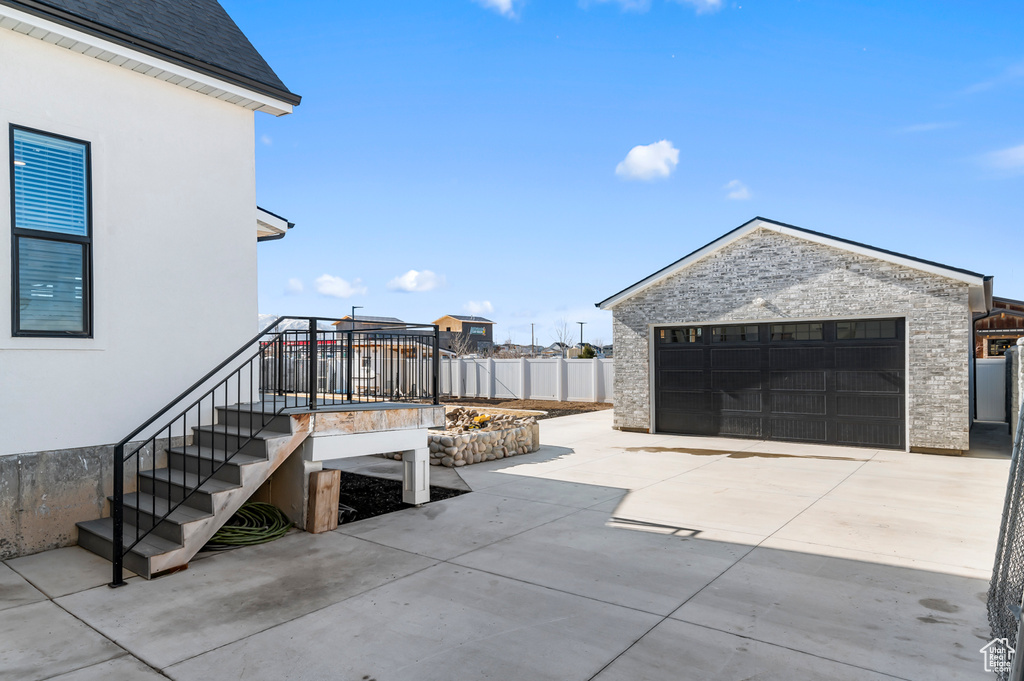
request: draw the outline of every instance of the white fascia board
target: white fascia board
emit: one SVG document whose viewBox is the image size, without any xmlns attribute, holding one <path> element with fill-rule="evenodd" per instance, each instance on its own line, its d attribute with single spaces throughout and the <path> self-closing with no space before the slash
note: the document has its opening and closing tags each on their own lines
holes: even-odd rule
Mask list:
<svg viewBox="0 0 1024 681">
<path fill-rule="evenodd" d="M 786 235 L 879 260 L 890 262 L 894 264 L 967 283 L 970 287 L 972 310 L 979 293 L 974 290 L 979 289 L 982 302 L 977 304 L 983 305 L 985 281 L 984 277 L 971 275 L 939 266 L 884 252 L 868 247 L 852 244 L 809 232 L 762 220 L 752 220 L 726 235 L 698 250 L 668 268 L 659 271 L 607 300 L 601 304 L 600 309 L 612 309 L 618 304 L 644 290 L 676 274 L 696 262 L 716 252 L 742 238 L 757 229 L 765 229 Z"/>
<path fill-rule="evenodd" d="M 280 234 L 284 234 L 288 229 L 288 222 L 285 220 L 262 209 L 257 207 L 256 212 L 257 234 L 258 237 Z"/>
<path fill-rule="evenodd" d="M 291 104 L 258 92 L 138 51 L 4 5 L 0 5 L 0 28 L 5 28 L 78 53 L 88 56 L 231 103 L 250 110 L 266 112 L 276 116 L 292 113 L 293 108 Z"/>
</svg>

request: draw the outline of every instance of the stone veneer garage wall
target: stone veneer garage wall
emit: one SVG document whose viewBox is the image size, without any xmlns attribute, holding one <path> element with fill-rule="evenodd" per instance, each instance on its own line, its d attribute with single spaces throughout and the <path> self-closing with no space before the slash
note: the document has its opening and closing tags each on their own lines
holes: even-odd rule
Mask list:
<svg viewBox="0 0 1024 681">
<path fill-rule="evenodd" d="M 887 316 L 906 317 L 909 386 L 907 396 L 908 427 L 907 438 L 910 447 L 966 451 L 969 440 L 969 357 L 972 346 L 968 294 L 969 284 L 765 229 L 758 229 L 700 260 L 682 271 L 618 303 L 613 309 L 613 330 L 615 353 L 615 389 L 614 428 L 648 430 L 651 425 L 651 355 L 649 341 L 649 326 L 739 321 L 810 320 Z"/>
</svg>

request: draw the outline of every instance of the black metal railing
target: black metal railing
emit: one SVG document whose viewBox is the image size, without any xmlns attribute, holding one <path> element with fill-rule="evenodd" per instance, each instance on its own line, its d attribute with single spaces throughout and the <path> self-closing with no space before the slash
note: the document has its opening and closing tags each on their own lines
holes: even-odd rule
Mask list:
<svg viewBox="0 0 1024 681">
<path fill-rule="evenodd" d="M 371 328 L 344 320 L 281 316 L 114 446 L 112 587 L 123 586 L 124 557 L 279 416 L 288 411 L 302 411 L 361 402 L 439 402 L 439 333 L 436 325 L 374 323 Z M 126 531 L 126 494 L 138 495 L 127 515 L 133 529 Z M 147 505 L 141 500 L 143 492 L 149 496 Z M 218 424 L 223 428 L 197 428 Z M 319 328 L 330 323 L 330 330 Z M 126 488 L 126 477 L 133 485 Z"/>
<path fill-rule="evenodd" d="M 988 613 L 993 639 L 1003 639 L 1011 648 L 1019 648 L 1022 607 L 1024 603 L 1024 461 L 1024 406 L 1011 424 L 1016 423 L 1007 486 L 992 575 L 987 599 Z M 1001 680 L 1010 678 L 1009 670 L 997 670 L 997 677 Z M 1023 655 L 1024 651 L 1018 651 L 1016 655 Z"/>
</svg>

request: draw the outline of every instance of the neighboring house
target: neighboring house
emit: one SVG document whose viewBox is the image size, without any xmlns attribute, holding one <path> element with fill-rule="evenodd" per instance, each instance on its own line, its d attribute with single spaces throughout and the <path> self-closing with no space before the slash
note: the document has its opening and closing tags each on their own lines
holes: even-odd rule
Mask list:
<svg viewBox="0 0 1024 681">
<path fill-rule="evenodd" d="M 615 353 L 615 428 L 628 430 L 758 438 L 953 453 L 968 449 L 972 407 L 972 314 L 991 310 L 991 277 L 757 217 L 598 304 L 612 313 Z"/>
<path fill-rule="evenodd" d="M 447 350 L 462 354 L 485 353 L 494 346 L 493 331 L 493 321 L 477 316 L 447 315 L 432 322 L 440 328 L 440 347 Z"/>
<path fill-rule="evenodd" d="M 556 357 L 569 357 L 569 354 L 572 352 L 573 348 L 567 344 L 557 341 L 546 347 L 539 353 L 541 357 L 549 358 Z"/>
<path fill-rule="evenodd" d="M 253 335 L 257 307 L 257 239 L 284 236 L 289 221 L 256 207 L 254 111 L 284 116 L 299 102 L 215 0 L 32 0 L 0 0 L 0 116 L 7 138 L 0 179 L 5 207 L 0 213 L 0 282 L 11 289 L 0 297 L 0 359 L 4 385 L 0 405 L 0 558 L 71 544 L 76 540 L 75 522 L 101 516 L 111 487 L 112 446 Z"/>
<path fill-rule="evenodd" d="M 1018 338 L 1024 337 L 1024 301 L 996 297 L 992 297 L 992 310 L 986 314 L 977 315 L 974 322 L 975 336 L 975 357 L 980 358 L 999 357 L 1003 356 L 1007 348 L 1015 344 Z"/>
<path fill-rule="evenodd" d="M 392 317 L 357 315 L 354 317 L 349 315 L 340 318 L 345 321 L 335 322 L 334 325 L 338 330 L 352 330 L 375 329 L 392 325 L 400 326 L 406 324 L 402 320 Z"/>
</svg>

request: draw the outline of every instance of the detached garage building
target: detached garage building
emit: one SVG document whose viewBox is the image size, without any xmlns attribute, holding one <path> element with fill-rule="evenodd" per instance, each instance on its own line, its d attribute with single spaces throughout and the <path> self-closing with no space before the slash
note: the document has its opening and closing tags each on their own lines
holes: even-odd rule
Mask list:
<svg viewBox="0 0 1024 681">
<path fill-rule="evenodd" d="M 968 449 L 972 407 L 972 317 L 991 308 L 991 277 L 903 255 L 762 218 L 756 218 L 598 304 L 600 308 L 612 311 L 615 354 L 615 428 L 624 430 L 753 438 L 950 453 Z"/>
</svg>

